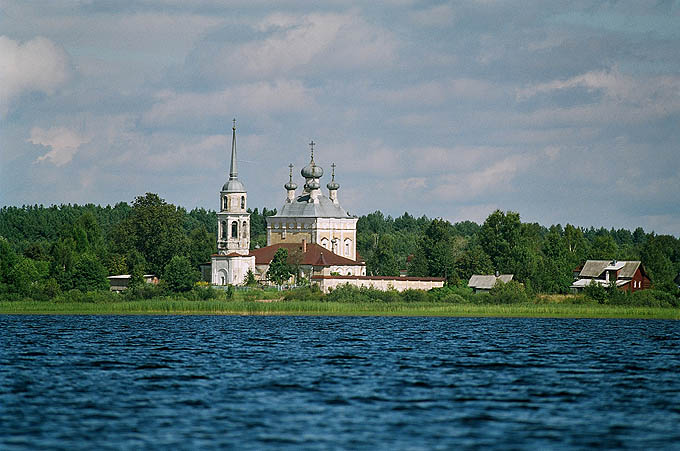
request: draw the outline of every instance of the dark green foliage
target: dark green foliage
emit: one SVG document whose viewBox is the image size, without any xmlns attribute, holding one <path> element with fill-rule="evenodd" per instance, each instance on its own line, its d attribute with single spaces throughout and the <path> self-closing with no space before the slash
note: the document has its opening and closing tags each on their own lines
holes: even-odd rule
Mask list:
<svg viewBox="0 0 680 451">
<path fill-rule="evenodd" d="M 602 304 L 606 303 L 608 295 L 607 289 L 596 282 L 591 280 L 591 283 L 585 287 L 583 291 L 586 297 L 595 301 Z"/>
<path fill-rule="evenodd" d="M 284 248 L 279 248 L 274 255 L 270 264 L 268 272 L 269 279 L 278 285 L 281 285 L 290 279 L 293 274 L 292 266 L 288 264 L 288 251 Z"/>
<path fill-rule="evenodd" d="M 482 248 L 490 258 L 495 269 L 503 273 L 512 272 L 513 266 L 510 260 L 510 256 L 519 242 L 521 227 L 520 217 L 518 213 L 509 211 L 505 213 L 499 210 L 495 210 L 486 220 L 479 231 L 478 238 L 480 244 Z"/>
<path fill-rule="evenodd" d="M 524 287 L 522 284 L 513 280 L 505 284 L 504 282 L 497 281 L 493 288 L 489 292 L 492 303 L 498 304 L 502 304 L 525 303 L 529 300 Z"/>
<path fill-rule="evenodd" d="M 163 279 L 167 285 L 169 290 L 175 292 L 185 292 L 191 290 L 195 283 L 200 279 L 200 275 L 196 269 L 191 264 L 188 258 L 176 255 L 170 261 L 164 268 Z"/>
<path fill-rule="evenodd" d="M 94 254 L 84 253 L 77 257 L 72 271 L 71 278 L 74 288 L 84 292 L 98 290 L 105 290 L 109 288 L 109 283 L 107 277 L 108 273 L 106 268 Z"/>
<path fill-rule="evenodd" d="M 257 281 L 253 272 L 250 268 L 246 275 L 245 282 L 243 283 L 247 286 L 252 287 L 257 285 Z"/>
<path fill-rule="evenodd" d="M 318 287 L 318 285 L 312 285 L 310 286 L 304 287 L 286 291 L 284 292 L 283 299 L 287 301 L 318 301 L 323 298 L 323 294 Z"/>
</svg>

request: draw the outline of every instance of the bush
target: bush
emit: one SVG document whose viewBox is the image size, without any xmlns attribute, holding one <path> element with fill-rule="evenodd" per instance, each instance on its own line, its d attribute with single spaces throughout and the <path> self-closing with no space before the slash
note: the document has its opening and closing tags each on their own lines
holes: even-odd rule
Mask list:
<svg viewBox="0 0 680 451">
<path fill-rule="evenodd" d="M 189 260 L 185 257 L 175 255 L 165 267 L 164 270 L 163 278 L 172 292 L 185 292 L 191 290 L 195 283 L 200 279 L 200 275 L 197 270 L 194 269 Z"/>
<path fill-rule="evenodd" d="M 469 303 L 471 300 L 474 294 L 472 289 L 464 286 L 447 285 L 441 288 L 435 288 L 430 291 L 430 296 L 433 301 L 452 303 Z"/>
<path fill-rule="evenodd" d="M 289 301 L 318 301 L 322 299 L 323 295 L 317 284 L 312 286 L 304 287 L 286 291 L 283 296 L 284 300 Z"/>
<path fill-rule="evenodd" d="M 411 303 L 412 302 L 427 302 L 431 300 L 428 292 L 421 290 L 408 289 L 401 292 L 402 301 Z"/>
<path fill-rule="evenodd" d="M 650 289 L 637 291 L 620 298 L 613 302 L 614 304 L 623 305 L 654 307 L 678 307 L 679 304 L 677 298 L 671 294 L 664 291 Z"/>
<path fill-rule="evenodd" d="M 583 291 L 586 297 L 595 301 L 601 304 L 606 303 L 608 298 L 607 293 L 607 289 L 599 284 L 593 280 L 591 280 L 590 284 L 586 285 Z"/>
<path fill-rule="evenodd" d="M 497 281 L 493 288 L 488 292 L 491 298 L 491 302 L 495 304 L 503 304 L 524 303 L 528 302 L 529 299 L 524 287 L 521 283 L 515 281 L 511 281 L 507 283 Z"/>
</svg>

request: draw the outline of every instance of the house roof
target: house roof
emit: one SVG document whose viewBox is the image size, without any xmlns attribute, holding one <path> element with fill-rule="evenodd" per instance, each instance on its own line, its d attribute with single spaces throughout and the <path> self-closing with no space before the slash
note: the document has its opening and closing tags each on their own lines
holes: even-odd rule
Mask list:
<svg viewBox="0 0 680 451">
<path fill-rule="evenodd" d="M 587 278 L 585 279 L 578 279 L 569 287 L 574 288 L 584 288 L 594 282 L 604 287 L 608 287 L 611 283 L 601 279 L 593 279 Z M 617 280 L 615 286 L 620 287 L 630 283 L 630 280 Z"/>
<path fill-rule="evenodd" d="M 641 266 L 641 261 L 623 261 L 601 260 L 587 260 L 584 265 L 579 275 L 582 278 L 598 278 L 605 270 L 618 270 L 618 278 L 632 278 L 637 270 Z"/>
<path fill-rule="evenodd" d="M 305 193 L 295 198 L 292 202 L 284 204 L 280 210 L 274 217 L 315 217 L 344 218 L 352 218 L 340 205 L 335 203 L 324 195 L 320 195 L 317 202 L 309 202 L 309 194 Z"/>
<path fill-rule="evenodd" d="M 504 274 L 497 277 L 494 275 L 472 275 L 468 282 L 468 287 L 472 288 L 483 289 L 492 289 L 498 279 L 505 284 L 513 279 L 513 274 Z"/>
<path fill-rule="evenodd" d="M 250 255 L 255 256 L 256 261 L 256 265 L 266 265 L 270 264 L 277 250 L 283 248 L 288 249 L 288 263 L 292 264 L 297 263 L 304 265 L 321 266 L 364 266 L 364 261 L 356 261 L 340 256 L 317 244 L 306 244 L 307 251 L 303 255 L 302 251 L 303 247 L 302 243 L 279 243 L 250 251 Z M 301 254 L 301 261 L 297 262 L 293 260 L 295 257 L 295 253 Z"/>
</svg>

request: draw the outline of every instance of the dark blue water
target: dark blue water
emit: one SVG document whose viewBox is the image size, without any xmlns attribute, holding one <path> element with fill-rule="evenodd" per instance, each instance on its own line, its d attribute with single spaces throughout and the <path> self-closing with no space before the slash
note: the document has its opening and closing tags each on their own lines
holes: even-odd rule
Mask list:
<svg viewBox="0 0 680 451">
<path fill-rule="evenodd" d="M 175 316 L 0 316 L 0 449 L 213 448 L 260 449 L 453 449 L 462 447 L 508 449 L 581 448 L 680 449 L 680 321 L 538 319 Z"/>
</svg>

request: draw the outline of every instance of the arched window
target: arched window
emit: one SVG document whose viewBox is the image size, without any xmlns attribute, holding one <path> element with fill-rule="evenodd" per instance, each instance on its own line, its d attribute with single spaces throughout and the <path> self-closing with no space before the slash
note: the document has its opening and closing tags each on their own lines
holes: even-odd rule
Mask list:
<svg viewBox="0 0 680 451">
<path fill-rule="evenodd" d="M 329 249 L 329 243 L 328 239 L 324 237 L 324 238 L 321 239 L 321 243 L 320 243 L 324 248 Z"/>
<path fill-rule="evenodd" d="M 226 195 L 223 199 L 223 210 L 227 210 L 228 209 L 228 205 L 227 198 Z"/>
<path fill-rule="evenodd" d="M 344 245 L 345 243 L 345 256 L 350 256 L 350 252 L 351 240 L 347 239 L 346 238 Z"/>
<path fill-rule="evenodd" d="M 234 238 L 238 238 L 238 223 L 239 222 L 235 221 L 232 223 L 231 232 L 231 237 Z"/>
<path fill-rule="evenodd" d="M 227 237 L 227 223 L 226 221 L 222 221 L 221 224 L 221 237 L 222 239 L 226 239 Z"/>
<path fill-rule="evenodd" d="M 247 237 L 247 225 L 246 221 L 243 221 L 242 226 L 242 237 L 245 238 Z"/>
<path fill-rule="evenodd" d="M 245 209 L 245 196 L 241 196 L 241 209 Z"/>
</svg>

